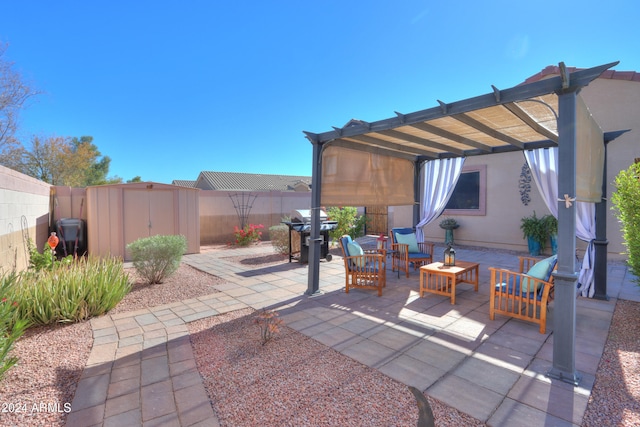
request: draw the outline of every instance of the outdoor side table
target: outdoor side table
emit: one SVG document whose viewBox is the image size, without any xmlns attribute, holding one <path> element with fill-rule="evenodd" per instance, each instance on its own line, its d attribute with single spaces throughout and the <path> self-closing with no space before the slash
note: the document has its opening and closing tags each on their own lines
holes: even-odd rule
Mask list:
<svg viewBox="0 0 640 427">
<path fill-rule="evenodd" d="M 420 267 L 420 297 L 422 298 L 425 292 L 443 295 L 450 296 L 451 300 L 451 304 L 455 304 L 456 290 L 456 285 L 460 283 L 466 283 L 474 285 L 474 290 L 478 292 L 478 270 L 479 264 L 470 262 L 460 261 L 456 261 L 456 266 L 446 266 L 441 262 L 436 262 Z"/>
</svg>

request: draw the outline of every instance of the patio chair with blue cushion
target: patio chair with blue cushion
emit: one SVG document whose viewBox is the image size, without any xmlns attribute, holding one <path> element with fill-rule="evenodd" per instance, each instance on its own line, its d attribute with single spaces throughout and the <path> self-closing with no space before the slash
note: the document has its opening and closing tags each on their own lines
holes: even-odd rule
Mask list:
<svg viewBox="0 0 640 427">
<path fill-rule="evenodd" d="M 535 323 L 540 325 L 540 333 L 544 334 L 546 330 L 547 306 L 553 298 L 553 278 L 552 273 L 556 267 L 557 261 L 556 255 L 541 260 L 537 258 L 521 256 L 519 273 L 505 269 L 490 267 L 491 281 L 490 294 L 490 319 L 495 320 L 495 313 Z"/>
<path fill-rule="evenodd" d="M 392 271 L 401 270 L 405 272 L 408 278 L 410 265 L 413 265 L 414 271 L 423 265 L 433 263 L 432 256 L 434 248 L 434 243 L 418 242 L 415 232 L 412 228 L 392 228 L 389 234 L 391 241 L 392 265 Z"/>
<path fill-rule="evenodd" d="M 378 291 L 378 296 L 382 296 L 382 290 L 386 285 L 386 274 L 385 255 L 377 251 L 365 251 L 357 242 L 353 241 L 349 235 L 344 235 L 339 239 L 342 250 L 345 268 L 345 292 L 349 293 L 350 288 L 370 289 Z"/>
</svg>

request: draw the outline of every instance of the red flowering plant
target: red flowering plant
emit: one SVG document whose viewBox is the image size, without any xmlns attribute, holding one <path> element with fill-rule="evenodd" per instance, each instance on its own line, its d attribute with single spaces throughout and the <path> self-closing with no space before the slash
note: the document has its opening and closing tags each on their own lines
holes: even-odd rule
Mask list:
<svg viewBox="0 0 640 427">
<path fill-rule="evenodd" d="M 254 224 L 250 224 L 241 229 L 237 226 L 234 227 L 235 241 L 236 245 L 241 246 L 247 246 L 251 244 L 255 243 L 261 240 L 262 232 L 263 231 L 259 231 L 265 227 L 261 224 L 256 225 Z"/>
</svg>

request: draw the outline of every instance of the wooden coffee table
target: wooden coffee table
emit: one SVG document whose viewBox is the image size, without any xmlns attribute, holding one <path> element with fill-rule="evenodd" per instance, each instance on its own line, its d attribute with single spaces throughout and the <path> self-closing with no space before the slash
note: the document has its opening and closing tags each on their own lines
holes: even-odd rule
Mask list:
<svg viewBox="0 0 640 427">
<path fill-rule="evenodd" d="M 441 262 L 436 262 L 420 267 L 420 297 L 422 298 L 425 292 L 435 293 L 441 295 L 446 295 L 451 297 L 451 304 L 455 304 L 456 290 L 456 285 L 460 283 L 466 283 L 474 285 L 475 292 L 478 292 L 478 270 L 479 264 L 475 263 L 456 260 L 456 266 L 446 266 Z"/>
</svg>

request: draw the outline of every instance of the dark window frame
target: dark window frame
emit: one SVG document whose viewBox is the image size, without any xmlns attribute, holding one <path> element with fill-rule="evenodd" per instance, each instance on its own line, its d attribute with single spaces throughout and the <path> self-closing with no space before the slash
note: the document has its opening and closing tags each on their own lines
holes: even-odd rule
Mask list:
<svg viewBox="0 0 640 427">
<path fill-rule="evenodd" d="M 463 166 L 461 174 L 479 172 L 478 197 L 479 206 L 475 209 L 446 209 L 443 211 L 443 215 L 457 215 L 480 216 L 486 216 L 486 173 L 487 165 L 471 165 L 469 166 Z"/>
</svg>

